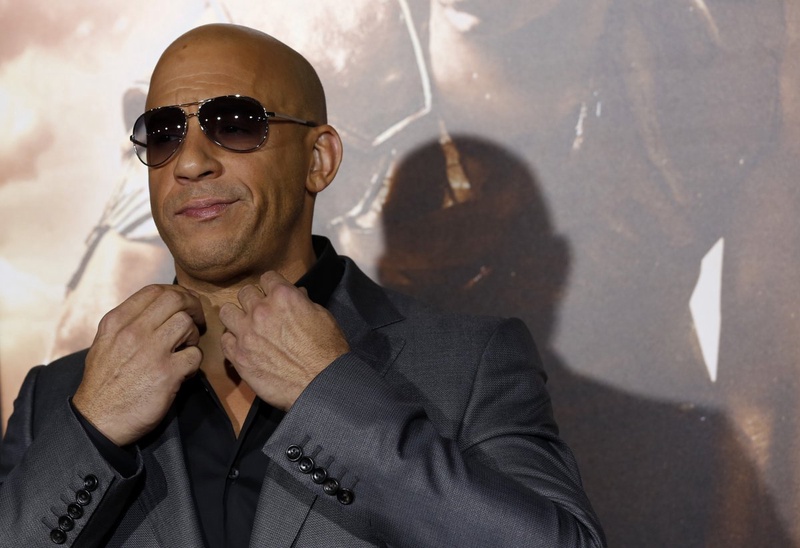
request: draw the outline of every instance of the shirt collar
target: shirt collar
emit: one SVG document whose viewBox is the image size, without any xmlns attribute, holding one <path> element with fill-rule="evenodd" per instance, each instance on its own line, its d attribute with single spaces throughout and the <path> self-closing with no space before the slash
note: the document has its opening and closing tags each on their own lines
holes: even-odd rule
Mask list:
<svg viewBox="0 0 800 548">
<path fill-rule="evenodd" d="M 331 243 L 327 238 L 320 236 L 312 236 L 312 244 L 317 260 L 311 267 L 298 281 L 295 285 L 306 289 L 309 298 L 315 303 L 325 307 L 333 292 L 341 280 L 344 272 L 344 262 L 337 254 Z"/>
</svg>

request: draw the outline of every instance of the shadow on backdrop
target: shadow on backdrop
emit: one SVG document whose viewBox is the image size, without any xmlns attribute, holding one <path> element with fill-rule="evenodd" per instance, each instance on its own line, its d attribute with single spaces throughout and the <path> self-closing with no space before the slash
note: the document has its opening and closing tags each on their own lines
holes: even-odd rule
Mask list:
<svg viewBox="0 0 800 548">
<path fill-rule="evenodd" d="M 446 310 L 521 317 L 533 332 L 550 379 L 549 386 L 562 435 L 577 455 L 586 490 L 604 526 L 610 546 L 718 546 L 791 545 L 762 480 L 737 441 L 726 415 L 710 408 L 650 399 L 580 376 L 561 360 L 552 346 L 560 296 L 567 292 L 571 257 L 569 242 L 555 230 L 537 180 L 523 161 L 493 143 L 471 136 L 457 136 L 421 146 L 399 162 L 383 207 L 385 250 L 379 265 L 380 283 L 420 298 Z M 732 496 L 747 500 L 748 514 L 744 517 L 726 512 Z M 726 486 L 733 482 L 739 487 L 734 496 Z"/>
</svg>

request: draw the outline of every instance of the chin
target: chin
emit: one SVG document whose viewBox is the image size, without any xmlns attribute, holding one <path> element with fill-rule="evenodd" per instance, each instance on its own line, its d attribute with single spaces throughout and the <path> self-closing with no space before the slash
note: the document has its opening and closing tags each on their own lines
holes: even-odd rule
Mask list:
<svg viewBox="0 0 800 548">
<path fill-rule="evenodd" d="M 225 245 L 211 246 L 207 244 L 200 249 L 184 249 L 173 252 L 177 270 L 194 279 L 210 283 L 219 284 L 236 280 L 245 277 L 250 273 L 244 260 L 245 252 L 229 242 Z"/>
<path fill-rule="evenodd" d="M 217 286 L 224 287 L 234 284 L 243 279 L 254 275 L 251 271 L 229 264 L 205 264 L 201 265 L 193 264 L 187 265 L 178 265 L 178 270 L 188 279 Z"/>
</svg>

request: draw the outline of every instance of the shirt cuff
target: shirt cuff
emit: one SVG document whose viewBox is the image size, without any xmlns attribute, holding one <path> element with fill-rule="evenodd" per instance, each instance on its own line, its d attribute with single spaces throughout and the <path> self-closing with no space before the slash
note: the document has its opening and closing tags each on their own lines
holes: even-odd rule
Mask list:
<svg viewBox="0 0 800 548">
<path fill-rule="evenodd" d="M 74 414 L 95 447 L 103 458 L 124 478 L 130 478 L 136 473 L 138 466 L 135 446 L 131 445 L 121 447 L 115 444 L 90 423 L 74 406 L 70 397 L 70 406 Z"/>
</svg>

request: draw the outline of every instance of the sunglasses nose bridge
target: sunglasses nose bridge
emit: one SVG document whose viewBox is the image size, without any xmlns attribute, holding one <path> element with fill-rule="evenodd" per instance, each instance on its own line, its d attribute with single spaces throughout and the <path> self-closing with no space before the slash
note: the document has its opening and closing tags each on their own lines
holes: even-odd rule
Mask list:
<svg viewBox="0 0 800 548">
<path fill-rule="evenodd" d="M 199 108 L 194 112 L 188 112 L 184 109 L 182 109 L 184 113 L 185 118 L 184 141 L 188 135 L 190 128 L 190 118 L 197 118 L 198 125 L 203 134 L 207 135 L 206 127 L 203 124 L 200 117 L 200 110 Z"/>
<path fill-rule="evenodd" d="M 194 112 L 186 112 L 186 111 L 182 109 L 183 110 L 186 121 L 187 127 L 188 129 L 188 124 L 190 119 L 194 117 L 195 118 L 197 118 L 199 124 L 200 122 L 199 113 L 199 109 Z"/>
</svg>

